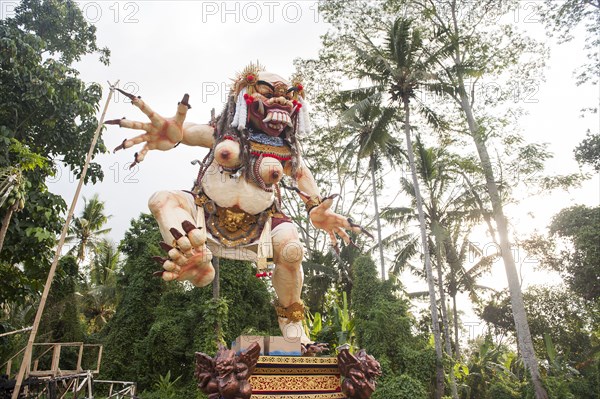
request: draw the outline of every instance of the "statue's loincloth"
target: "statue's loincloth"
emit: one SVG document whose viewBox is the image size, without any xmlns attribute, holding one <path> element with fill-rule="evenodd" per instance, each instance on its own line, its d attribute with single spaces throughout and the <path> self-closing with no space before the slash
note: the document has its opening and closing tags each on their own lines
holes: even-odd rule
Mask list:
<svg viewBox="0 0 600 399">
<path fill-rule="evenodd" d="M 263 211 L 255 215 L 247 213 L 238 207 L 222 207 L 218 205 L 204 193 L 200 192 L 199 194 L 195 194 L 195 203 L 204 210 L 205 227 L 210 234 L 223 245 L 230 248 L 247 245 L 256 242 L 261 236 L 265 227 L 268 223 L 271 230 L 282 223 L 291 222 L 291 219 L 278 210 L 275 203 Z"/>
</svg>

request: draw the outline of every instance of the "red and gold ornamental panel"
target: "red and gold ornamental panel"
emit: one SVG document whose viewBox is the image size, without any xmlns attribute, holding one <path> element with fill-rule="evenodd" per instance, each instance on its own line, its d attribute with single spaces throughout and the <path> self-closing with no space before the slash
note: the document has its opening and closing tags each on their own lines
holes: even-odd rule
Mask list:
<svg viewBox="0 0 600 399">
<path fill-rule="evenodd" d="M 345 395 L 341 392 L 340 377 L 336 358 L 320 357 L 272 356 L 260 356 L 255 371 L 249 381 L 252 387 L 252 399 L 344 399 Z"/>
</svg>

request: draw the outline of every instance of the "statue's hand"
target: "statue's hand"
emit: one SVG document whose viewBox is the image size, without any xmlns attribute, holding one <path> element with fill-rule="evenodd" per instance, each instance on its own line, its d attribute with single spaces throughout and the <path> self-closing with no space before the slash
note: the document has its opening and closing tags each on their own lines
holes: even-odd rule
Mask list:
<svg viewBox="0 0 600 399">
<path fill-rule="evenodd" d="M 339 253 L 338 241 L 336 237 L 336 234 L 342 238 L 346 244 L 356 246 L 344 230 L 348 230 L 365 234 L 372 238 L 374 237 L 361 226 L 353 222 L 352 219 L 345 217 L 332 211 L 331 208 L 333 200 L 338 194 L 335 194 L 323 199 L 321 203 L 310 210 L 309 216 L 312 223 L 315 227 L 326 231 L 330 238 L 332 246 L 337 253 Z"/>
<path fill-rule="evenodd" d="M 189 104 L 189 95 L 185 94 L 182 100 L 178 103 L 176 116 L 169 118 L 165 118 L 156 113 L 140 98 L 119 89 L 116 89 L 132 100 L 133 105 L 139 108 L 149 119 L 151 123 L 146 123 L 129 120 L 125 118 L 106 121 L 105 124 L 119 125 L 121 127 L 144 131 L 146 132 L 133 138 L 123 140 L 122 144 L 115 148 L 114 151 L 130 147 L 136 144 L 145 143 L 141 151 L 135 153 L 133 162 L 130 167 L 132 167 L 143 160 L 149 150 L 160 150 L 165 151 L 173 148 L 183 139 L 183 125 L 188 109 L 191 108 Z"/>
</svg>

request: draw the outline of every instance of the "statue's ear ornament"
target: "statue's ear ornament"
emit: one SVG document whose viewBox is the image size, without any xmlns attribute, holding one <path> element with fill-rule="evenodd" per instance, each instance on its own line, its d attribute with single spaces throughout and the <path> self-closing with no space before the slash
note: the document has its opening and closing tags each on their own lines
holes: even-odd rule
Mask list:
<svg viewBox="0 0 600 399">
<path fill-rule="evenodd" d="M 258 79 L 258 73 L 265 70 L 264 66 L 263 66 L 257 61 L 256 63 L 252 62 L 241 71 L 237 75 L 234 79 L 233 91 L 236 97 L 240 93 L 242 89 L 246 88 L 246 92 L 250 96 L 256 92 L 256 86 Z"/>
<path fill-rule="evenodd" d="M 290 89 L 293 93 L 293 99 L 298 101 L 298 97 L 300 97 L 304 98 L 305 96 L 304 87 L 302 83 L 302 79 L 301 75 L 297 74 L 294 74 L 290 80 L 292 82 L 291 85 Z"/>
</svg>

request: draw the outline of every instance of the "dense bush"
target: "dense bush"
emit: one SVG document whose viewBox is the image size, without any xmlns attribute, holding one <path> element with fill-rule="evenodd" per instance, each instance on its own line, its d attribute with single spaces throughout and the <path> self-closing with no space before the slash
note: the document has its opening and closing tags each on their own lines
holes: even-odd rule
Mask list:
<svg viewBox="0 0 600 399">
<path fill-rule="evenodd" d="M 387 379 L 380 384 L 379 384 L 376 391 L 372 397 L 372 399 L 428 399 L 429 396 L 423 384 L 417 380 L 405 374 L 404 374 Z"/>
<path fill-rule="evenodd" d="M 435 373 L 435 352 L 428 344 L 428 337 L 421 335 L 414 335 L 412 331 L 415 321 L 408 313 L 409 303 L 400 297 L 400 289 L 390 280 L 382 283 L 378 278 L 375 264 L 369 256 L 362 256 L 355 261 L 352 268 L 354 281 L 351 298 L 351 302 L 358 345 L 380 360 L 384 371 L 399 376 L 403 375 L 417 380 L 423 387 L 429 386 Z M 384 378 L 396 378 L 391 376 L 384 376 Z"/>
<path fill-rule="evenodd" d="M 176 282 L 166 283 L 159 278 L 152 276 L 152 272 L 160 268 L 151 258 L 156 255 L 164 255 L 158 246 L 161 237 L 154 219 L 148 215 L 142 215 L 138 220 L 134 220 L 121 245 L 123 251 L 127 256 L 123 274 L 117 283 L 124 288 L 123 298 L 113 318 L 104 330 L 104 342 L 106 354 L 102 374 L 103 378 L 137 381 L 140 390 L 153 391 L 155 382 L 169 373 L 174 378 L 181 377 L 175 387 L 196 387 L 193 377 L 194 367 L 194 352 L 199 351 L 214 353 L 217 339 L 211 286 L 195 288 Z M 271 304 L 272 299 L 265 283 L 255 277 L 251 263 L 221 259 L 220 264 L 221 303 L 225 308 L 226 316 L 221 319 L 225 341 L 230 342 L 245 331 L 251 329 L 269 334 L 279 333 L 275 312 Z"/>
</svg>

